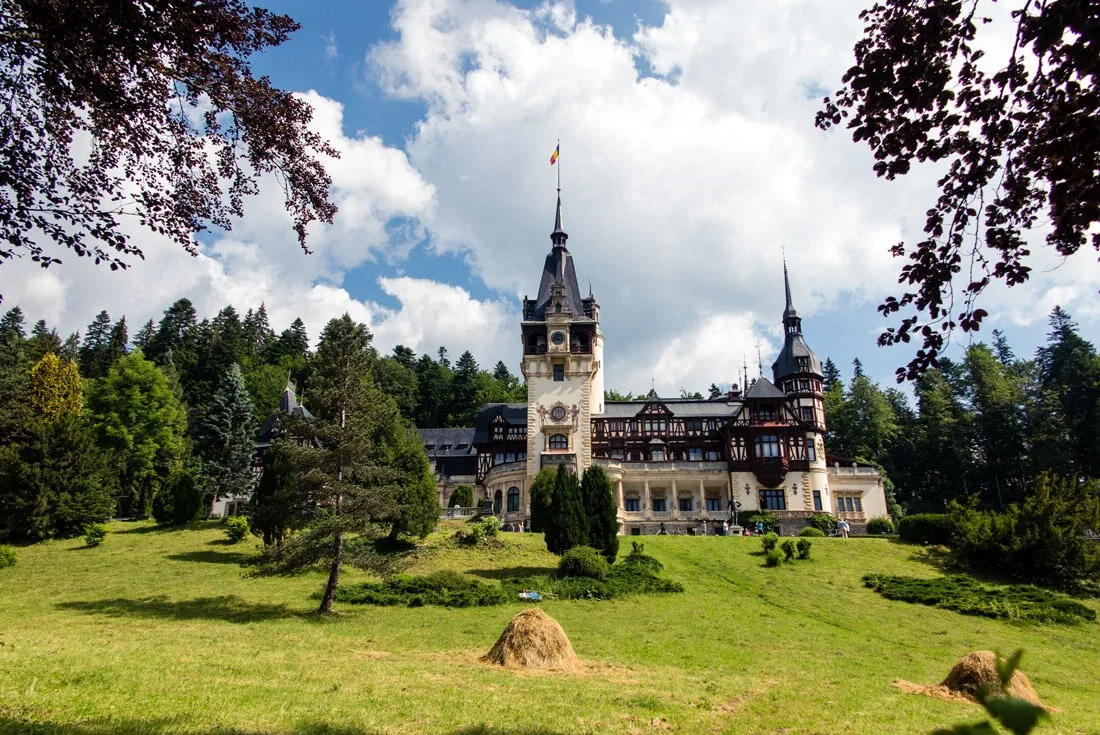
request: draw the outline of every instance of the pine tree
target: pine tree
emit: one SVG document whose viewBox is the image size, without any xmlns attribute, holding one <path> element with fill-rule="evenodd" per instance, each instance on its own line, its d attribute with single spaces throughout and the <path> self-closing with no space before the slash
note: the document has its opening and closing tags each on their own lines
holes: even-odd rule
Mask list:
<svg viewBox="0 0 1100 735">
<path fill-rule="evenodd" d="M 388 455 L 383 460 L 386 466 L 399 472 L 390 504 L 392 511 L 387 520 L 390 524 L 390 541 L 396 541 L 399 535 L 414 536 L 423 538 L 436 528 L 440 514 L 440 509 L 434 475 L 423 444 L 417 432 L 406 424 L 400 413 L 395 410 L 384 437 Z"/>
<path fill-rule="evenodd" d="M 79 357 L 80 332 L 72 332 L 61 345 L 58 352 L 60 357 L 67 362 L 77 362 Z"/>
<path fill-rule="evenodd" d="M 136 349 L 140 349 L 147 354 L 156 332 L 153 320 L 149 319 L 138 332 L 133 340 L 133 344 Z"/>
<path fill-rule="evenodd" d="M 255 426 L 252 405 L 239 366 L 235 363 L 230 366 L 203 417 L 196 434 L 195 451 L 203 461 L 203 472 L 206 488 L 214 499 L 250 494 L 253 487 L 252 459 L 255 451 Z"/>
<path fill-rule="evenodd" d="M 478 412 L 483 404 L 480 382 L 479 366 L 470 351 L 464 351 L 456 364 L 452 381 L 452 396 L 450 425 L 457 426 L 472 426 Z"/>
<path fill-rule="evenodd" d="M 531 532 L 544 532 L 550 515 L 556 477 L 556 471 L 546 468 L 539 472 L 529 489 L 531 509 L 530 528 Z"/>
<path fill-rule="evenodd" d="M 724 391 L 722 391 L 716 383 L 712 383 L 708 390 L 708 399 L 715 400 L 720 398 L 724 395 Z"/>
<path fill-rule="evenodd" d="M 58 353 L 61 348 L 61 342 L 55 330 L 49 328 L 44 320 L 39 320 L 33 327 L 31 336 L 26 343 L 27 360 L 36 362 L 48 353 Z"/>
<path fill-rule="evenodd" d="M 853 380 L 864 376 L 862 362 L 858 357 L 853 359 L 852 366 L 853 364 Z"/>
<path fill-rule="evenodd" d="M 116 361 L 105 377 L 90 384 L 87 405 L 88 419 L 100 445 L 113 454 L 113 469 L 118 475 L 121 495 L 119 511 L 125 516 L 143 518 L 149 515 L 154 493 L 179 465 L 186 452 L 186 417 L 184 409 L 170 388 L 165 374 L 143 356 L 139 350 Z"/>
<path fill-rule="evenodd" d="M 107 372 L 111 364 L 109 357 L 109 344 L 111 328 L 111 318 L 107 310 L 101 310 L 86 329 L 84 340 L 81 346 L 78 360 L 82 376 L 87 379 L 95 379 L 103 377 Z"/>
<path fill-rule="evenodd" d="M 276 338 L 270 326 L 265 303 L 261 304 L 255 312 L 250 309 L 246 314 L 242 323 L 244 343 L 244 348 L 249 361 L 259 360 L 267 351 Z"/>
<path fill-rule="evenodd" d="M 26 338 L 25 329 L 25 319 L 24 314 L 21 308 L 17 306 L 6 312 L 0 321 L 0 341 L 9 341 L 16 338 L 21 341 Z"/>
<path fill-rule="evenodd" d="M 839 370 L 830 358 L 827 358 L 823 366 L 823 390 L 828 391 L 835 385 L 841 383 L 841 375 Z"/>
<path fill-rule="evenodd" d="M 589 539 L 588 525 L 577 477 L 565 463 L 558 465 L 549 514 L 546 520 L 545 537 L 547 548 L 551 552 L 559 555 L 573 547 L 587 544 Z"/>
<path fill-rule="evenodd" d="M 287 447 L 287 440 L 281 440 L 274 445 L 264 454 L 262 475 L 249 504 L 249 515 L 252 529 L 262 536 L 265 547 L 274 545 L 281 546 L 287 535 L 301 526 L 307 519 L 307 508 L 302 506 L 302 498 L 299 492 L 299 472 Z"/>
<path fill-rule="evenodd" d="M 26 382 L 27 404 L 33 415 L 48 420 L 54 420 L 65 414 L 79 415 L 82 411 L 82 387 L 81 378 L 75 364 L 62 361 L 56 354 L 51 352 L 42 357 L 30 370 L 30 374 Z"/>
<path fill-rule="evenodd" d="M 107 365 L 109 366 L 129 352 L 128 341 L 128 330 L 125 316 L 123 316 L 113 325 L 108 336 L 106 354 Z"/>
<path fill-rule="evenodd" d="M 585 470 L 581 484 L 581 490 L 588 527 L 588 545 L 600 551 L 609 563 L 613 563 L 617 555 L 619 546 L 618 531 L 617 506 L 611 481 L 604 469 L 598 465 L 593 465 Z"/>
</svg>

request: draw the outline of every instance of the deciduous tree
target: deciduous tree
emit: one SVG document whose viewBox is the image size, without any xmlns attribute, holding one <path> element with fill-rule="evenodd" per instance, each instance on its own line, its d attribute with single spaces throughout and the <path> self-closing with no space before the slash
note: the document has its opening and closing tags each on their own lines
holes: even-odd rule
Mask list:
<svg viewBox="0 0 1100 735">
<path fill-rule="evenodd" d="M 82 408 L 82 381 L 75 364 L 63 361 L 54 353 L 48 353 L 31 368 L 26 384 L 26 392 L 28 407 L 33 415 L 48 420 L 54 420 L 64 414 L 80 415 Z"/>
</svg>

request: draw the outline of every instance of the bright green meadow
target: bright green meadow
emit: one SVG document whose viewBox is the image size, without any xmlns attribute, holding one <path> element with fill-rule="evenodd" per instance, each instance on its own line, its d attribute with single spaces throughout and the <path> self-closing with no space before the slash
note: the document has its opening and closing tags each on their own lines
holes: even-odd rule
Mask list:
<svg viewBox="0 0 1100 735">
<path fill-rule="evenodd" d="M 541 607 L 563 625 L 586 668 L 578 673 L 517 673 L 478 662 L 523 603 L 460 609 L 338 605 L 339 615 L 326 618 L 313 614 L 324 575 L 251 579 L 239 563 L 257 551 L 254 539 L 230 546 L 216 522 L 183 530 L 162 530 L 143 524 L 115 524 L 101 547 L 87 548 L 81 538 L 18 548 L 18 563 L 0 571 L 0 733 L 204 733 L 453 733 L 512 734 L 610 732 L 637 733 L 919 733 L 983 717 L 978 706 L 906 694 L 891 686 L 893 679 L 936 684 L 958 658 L 971 651 L 1026 649 L 1022 667 L 1047 705 L 1060 709 L 1035 733 L 1100 733 L 1100 624 L 1043 625 L 965 616 L 946 610 L 884 599 L 860 581 L 869 572 L 933 578 L 941 574 L 922 549 L 885 539 L 814 539 L 812 559 L 766 569 L 757 538 L 647 537 L 645 551 L 665 563 L 664 575 L 685 585 L 685 593 L 593 601 L 547 600 Z M 453 568 L 483 580 L 546 573 L 557 560 L 544 550 L 541 534 L 503 534 L 500 548 L 460 548 L 447 541 L 453 525 L 432 536 L 416 556 L 410 574 Z M 369 579 L 363 572 L 350 572 L 346 582 Z"/>
</svg>

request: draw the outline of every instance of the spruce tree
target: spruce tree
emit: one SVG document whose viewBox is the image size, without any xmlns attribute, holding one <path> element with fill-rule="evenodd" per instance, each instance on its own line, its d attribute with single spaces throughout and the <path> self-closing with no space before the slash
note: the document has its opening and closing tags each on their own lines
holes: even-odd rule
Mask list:
<svg viewBox="0 0 1100 735">
<path fill-rule="evenodd" d="M 389 517 L 385 519 L 390 523 L 390 541 L 396 541 L 399 535 L 414 536 L 423 538 L 436 528 L 440 514 L 440 508 L 434 474 L 422 442 L 415 429 L 410 427 L 395 409 L 383 437 L 387 447 L 386 465 L 399 473 L 390 503 L 392 509 Z"/>
<path fill-rule="evenodd" d="M 592 465 L 584 471 L 581 486 L 581 490 L 588 527 L 588 545 L 600 551 L 609 563 L 613 563 L 617 555 L 619 546 L 618 531 L 617 506 L 611 481 L 604 469 L 598 465 Z"/>
<path fill-rule="evenodd" d="M 540 471 L 529 489 L 531 507 L 530 528 L 531 532 L 545 532 L 549 515 L 550 515 L 556 477 L 556 471 L 547 468 Z"/>
<path fill-rule="evenodd" d="M 573 547 L 587 544 L 589 539 L 588 525 L 577 477 L 565 463 L 559 465 L 555 478 L 554 488 L 550 506 L 550 512 L 546 520 L 545 539 L 548 550 L 559 555 Z"/>
<path fill-rule="evenodd" d="M 281 546 L 288 534 L 302 525 L 306 520 L 307 508 L 303 507 L 302 498 L 299 492 L 299 471 L 288 448 L 288 440 L 281 440 L 273 445 L 264 455 L 262 473 L 249 505 L 250 524 L 254 532 L 259 532 L 266 546 Z"/>
<path fill-rule="evenodd" d="M 106 310 L 102 310 L 88 326 L 79 353 L 79 365 L 82 376 L 87 379 L 95 379 L 103 377 L 107 372 L 111 364 L 109 350 L 111 329 L 112 325 L 110 315 Z"/>
<path fill-rule="evenodd" d="M 253 485 L 252 459 L 255 451 L 255 427 L 252 404 L 239 367 L 235 362 L 230 367 L 201 420 L 196 436 L 195 451 L 203 461 L 203 474 L 207 490 L 215 499 L 251 493 Z"/>
</svg>

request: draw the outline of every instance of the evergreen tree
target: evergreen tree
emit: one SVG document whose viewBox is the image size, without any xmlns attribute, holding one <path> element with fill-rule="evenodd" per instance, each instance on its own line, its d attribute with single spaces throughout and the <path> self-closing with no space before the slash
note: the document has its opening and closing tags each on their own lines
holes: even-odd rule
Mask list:
<svg viewBox="0 0 1100 735">
<path fill-rule="evenodd" d="M 556 471 L 546 468 L 539 472 L 529 489 L 531 509 L 530 522 L 530 531 L 535 532 L 545 532 L 547 525 L 547 520 L 550 516 L 556 478 Z"/>
<path fill-rule="evenodd" d="M 55 330 L 49 328 L 44 320 L 39 320 L 34 326 L 30 337 L 26 343 L 27 360 L 35 363 L 48 353 L 59 353 L 61 348 L 61 342 Z"/>
<path fill-rule="evenodd" d="M 21 341 L 26 338 L 24 313 L 20 307 L 16 306 L 6 312 L 0 321 L 0 341 L 10 341 L 16 338 Z"/>
<path fill-rule="evenodd" d="M 708 391 L 708 398 L 711 400 L 716 400 L 722 397 L 724 393 L 718 385 L 714 383 L 712 383 Z"/>
<path fill-rule="evenodd" d="M 1017 375 L 984 344 L 979 343 L 968 348 L 964 363 L 967 375 L 968 398 L 973 411 L 974 444 L 977 451 L 978 470 L 975 475 L 976 490 L 987 500 L 995 500 L 1000 507 L 1024 499 L 1027 455 L 1024 408 L 1025 400 L 1024 388 Z"/>
<path fill-rule="evenodd" d="M 64 361 L 77 363 L 79 356 L 80 335 L 79 332 L 72 332 L 61 345 L 58 351 L 59 355 Z"/>
<path fill-rule="evenodd" d="M 88 326 L 80 350 L 78 360 L 82 376 L 87 379 L 96 379 L 105 376 L 112 363 L 110 356 L 111 317 L 106 310 L 102 310 Z"/>
<path fill-rule="evenodd" d="M 161 524 L 180 525 L 193 521 L 203 515 L 205 507 L 204 494 L 196 479 L 195 472 L 190 468 L 180 468 L 173 472 L 154 495 L 152 513 L 156 521 Z"/>
<path fill-rule="evenodd" d="M 252 530 L 260 534 L 266 547 L 274 545 L 281 546 L 288 534 L 300 527 L 308 517 L 307 508 L 302 507 L 302 498 L 299 492 L 299 472 L 293 461 L 292 452 L 287 450 L 287 440 L 280 440 L 264 454 L 262 474 L 249 504 L 249 516 Z"/>
<path fill-rule="evenodd" d="M 90 387 L 87 405 L 89 421 L 100 445 L 112 454 L 113 469 L 118 475 L 121 495 L 119 511 L 126 517 L 148 517 L 154 493 L 179 465 L 187 450 L 185 437 L 186 419 L 184 409 L 171 390 L 164 374 L 138 350 L 116 361 L 103 379 L 94 382 Z"/>
<path fill-rule="evenodd" d="M 440 346 L 437 352 L 439 364 L 450 371 L 451 364 L 448 358 L 448 351 L 446 347 Z"/>
<path fill-rule="evenodd" d="M 62 361 L 56 354 L 51 352 L 42 357 L 31 369 L 26 384 L 27 405 L 34 416 L 53 421 L 63 414 L 79 415 L 82 410 L 82 386 L 81 379 L 75 364 Z"/>
<path fill-rule="evenodd" d="M 123 356 L 128 353 L 128 330 L 125 316 L 123 316 L 113 325 L 108 336 L 106 354 L 106 358 L 108 366 L 112 364 Z"/>
<path fill-rule="evenodd" d="M 580 489 L 576 476 L 566 464 L 562 463 L 557 469 L 549 513 L 545 522 L 545 538 L 548 551 L 560 555 L 574 546 L 587 545 L 589 538 L 589 531 Z"/>
<path fill-rule="evenodd" d="M 469 485 L 460 485 L 452 492 L 448 502 L 448 507 L 459 507 L 466 508 L 473 507 L 473 488 Z"/>
<path fill-rule="evenodd" d="M 149 319 L 142 327 L 135 336 L 133 343 L 134 347 L 141 350 L 147 354 L 150 349 L 150 345 L 155 335 L 156 331 L 153 320 Z"/>
<path fill-rule="evenodd" d="M 114 510 L 113 467 L 78 414 L 66 411 L 50 419 L 35 417 L 23 425 L 16 440 L 0 449 L 0 516 L 12 536 L 32 541 L 54 537 L 70 537 L 79 535 L 87 524 L 105 520 Z"/>
<path fill-rule="evenodd" d="M 437 494 L 434 474 L 423 444 L 415 429 L 409 427 L 394 406 L 385 438 L 386 455 L 382 460 L 387 467 L 397 471 L 398 475 L 393 487 L 393 495 L 389 504 L 392 510 L 387 520 L 390 524 L 390 541 L 396 541 L 400 535 L 424 537 L 436 528 L 441 511 Z"/>
<path fill-rule="evenodd" d="M 239 366 L 235 363 L 230 366 L 220 386 L 204 414 L 195 438 L 195 452 L 203 460 L 203 473 L 205 486 L 214 499 L 251 493 L 253 484 L 252 460 L 255 450 L 255 424 L 252 405 Z"/>
<path fill-rule="evenodd" d="M 593 465 L 585 470 L 581 484 L 581 491 L 588 529 L 588 545 L 600 551 L 609 563 L 614 563 L 619 547 L 618 531 L 617 506 L 611 481 L 604 469 L 598 465 Z"/>
<path fill-rule="evenodd" d="M 416 363 L 416 374 L 419 394 L 418 399 L 418 412 L 415 420 L 418 427 L 445 427 L 449 425 L 449 420 L 451 397 L 451 372 L 449 368 L 425 354 Z"/>
<path fill-rule="evenodd" d="M 1058 306 L 1051 313 L 1047 346 L 1039 349 L 1036 360 L 1040 377 L 1040 385 L 1044 398 L 1052 403 L 1050 409 L 1064 428 L 1067 444 L 1061 450 L 1051 447 L 1046 448 L 1051 460 L 1064 462 L 1061 466 L 1053 465 L 1058 472 L 1084 477 L 1100 477 L 1100 360 L 1093 345 L 1080 336 L 1076 325 L 1068 314 Z"/>
<path fill-rule="evenodd" d="M 244 346 L 245 352 L 250 362 L 260 360 L 274 342 L 276 338 L 270 325 L 265 303 L 262 303 L 256 311 L 250 309 L 246 314 L 242 322 Z"/>
<path fill-rule="evenodd" d="M 376 377 L 381 390 L 395 400 L 402 415 L 411 418 L 416 417 L 418 410 L 418 382 L 415 370 L 407 366 L 395 357 L 385 357 L 378 360 L 375 367 Z"/>
<path fill-rule="evenodd" d="M 303 506 L 315 509 L 306 527 L 279 546 L 266 548 L 263 572 L 278 573 L 321 565 L 328 566 L 329 576 L 319 611 L 331 612 L 346 551 L 345 539 L 353 538 L 358 564 L 369 565 L 379 560 L 370 554 L 369 541 L 381 536 L 381 525 L 396 516 L 393 505 L 399 486 L 409 478 L 399 469 L 385 464 L 392 456 L 384 440 L 396 409 L 371 380 L 370 330 L 345 315 L 328 323 L 322 333 L 307 396 L 315 421 L 287 421 L 287 432 L 301 439 L 301 445 L 286 445 L 300 473 L 299 492 Z"/>
<path fill-rule="evenodd" d="M 393 359 L 410 370 L 414 370 L 416 366 L 416 356 L 414 351 L 410 348 L 403 345 L 398 345 L 393 348 Z"/>
<path fill-rule="evenodd" d="M 858 357 L 853 360 L 853 380 L 864 376 L 863 366 L 861 361 Z"/>
<path fill-rule="evenodd" d="M 972 443 L 972 417 L 955 388 L 956 382 L 949 375 L 959 369 L 951 360 L 941 359 L 939 368 L 929 371 L 917 381 L 916 389 L 919 418 L 916 427 L 916 449 L 923 466 L 921 475 L 908 490 L 910 502 L 909 512 L 942 512 L 946 502 L 953 498 L 968 496 L 970 492 L 971 463 L 975 454 Z"/>
<path fill-rule="evenodd" d="M 823 366 L 823 389 L 827 392 L 835 385 L 839 384 L 841 381 L 840 371 L 830 358 L 827 358 Z"/>
<path fill-rule="evenodd" d="M 452 381 L 450 426 L 472 426 L 478 412 L 483 405 L 479 366 L 470 351 L 463 352 L 455 366 Z"/>
</svg>

